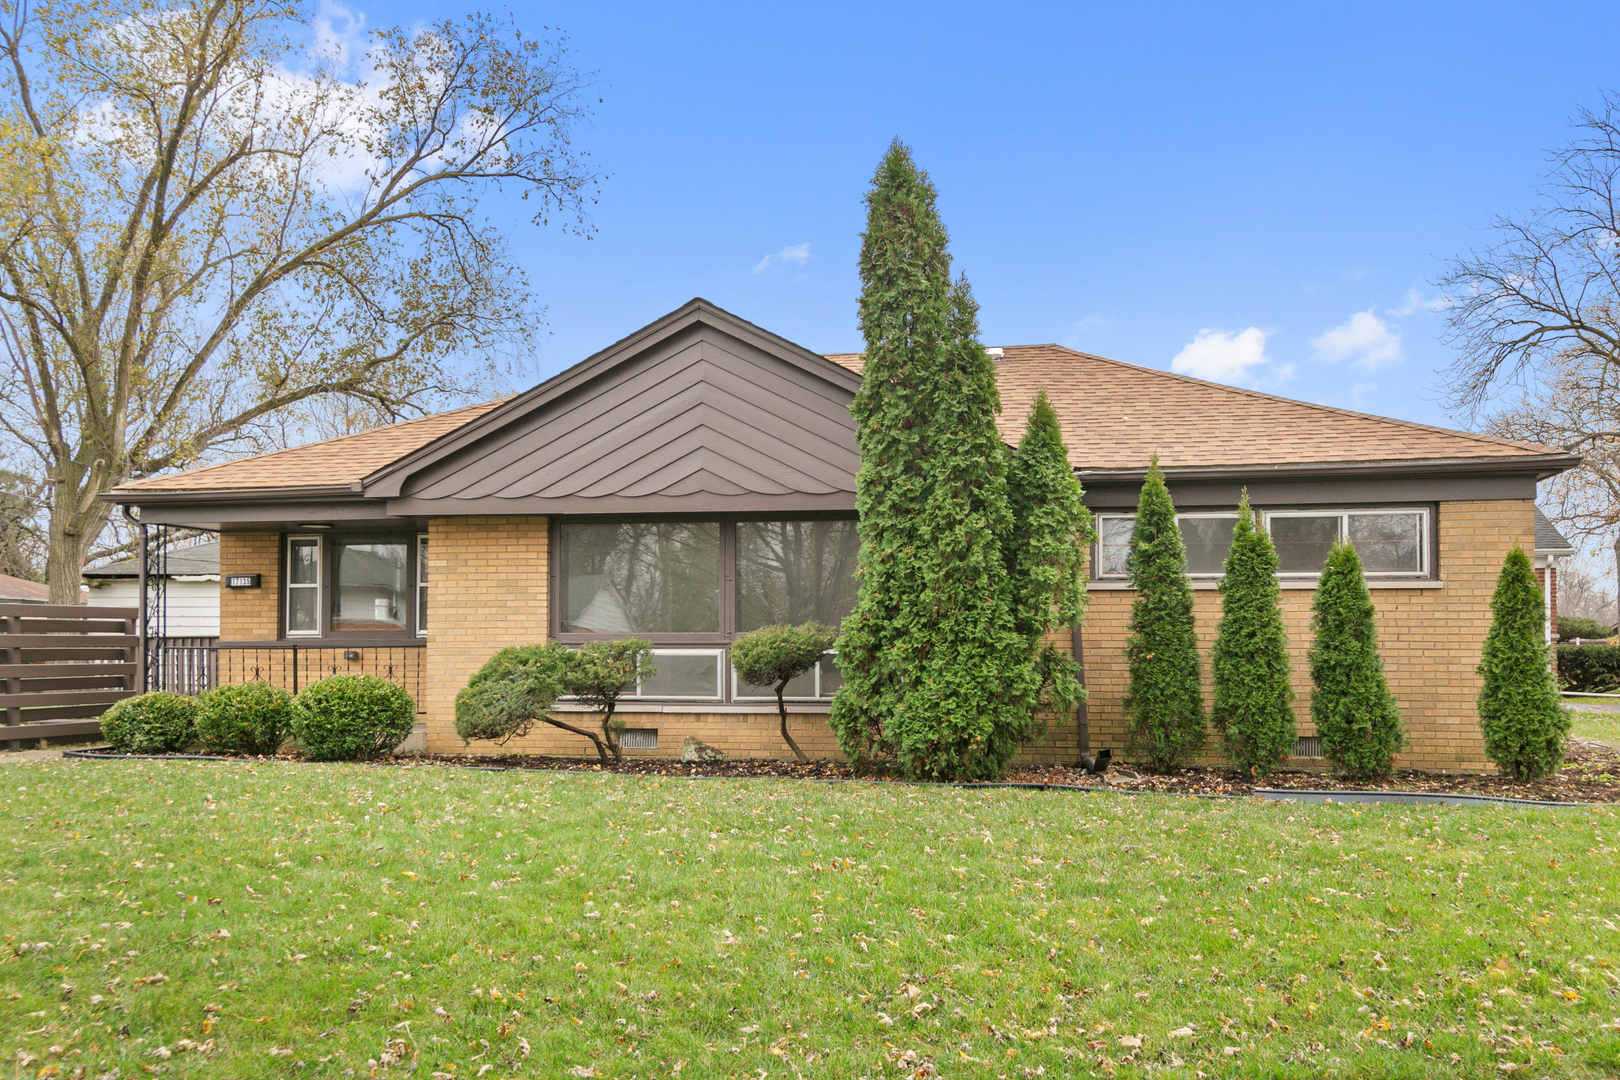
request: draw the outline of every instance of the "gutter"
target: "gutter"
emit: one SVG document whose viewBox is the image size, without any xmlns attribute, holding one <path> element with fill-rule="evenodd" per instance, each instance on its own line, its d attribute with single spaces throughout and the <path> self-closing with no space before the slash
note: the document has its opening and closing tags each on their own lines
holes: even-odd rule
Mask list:
<svg viewBox="0 0 1620 1080">
<path fill-rule="evenodd" d="M 267 488 L 263 487 L 249 488 L 174 489 L 152 490 L 116 488 L 98 495 L 98 499 L 109 503 L 127 505 L 152 505 L 233 502 L 275 503 L 296 499 L 344 499 L 363 494 L 363 487 L 358 481 L 345 484 Z"/>
<path fill-rule="evenodd" d="M 1405 475 L 1449 475 L 1463 473 L 1519 472 L 1549 470 L 1548 475 L 1577 466 L 1583 459 L 1581 455 L 1558 453 L 1532 456 L 1437 459 L 1396 459 L 1366 462 L 1331 462 L 1169 467 L 1161 467 L 1167 480 L 1253 481 L 1272 477 L 1307 478 L 1394 473 Z M 1145 467 L 1106 469 L 1075 467 L 1073 472 L 1083 483 L 1142 482 L 1148 474 Z"/>
</svg>

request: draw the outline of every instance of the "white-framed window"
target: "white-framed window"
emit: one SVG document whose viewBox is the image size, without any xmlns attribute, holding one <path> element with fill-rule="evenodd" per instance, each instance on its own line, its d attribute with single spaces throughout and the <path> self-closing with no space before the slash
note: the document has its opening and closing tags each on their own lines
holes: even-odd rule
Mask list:
<svg viewBox="0 0 1620 1080">
<path fill-rule="evenodd" d="M 417 540 L 416 631 L 417 636 L 425 637 L 427 633 L 427 608 L 428 598 L 427 594 L 428 576 L 428 534 L 419 534 Z"/>
<path fill-rule="evenodd" d="M 322 538 L 318 536 L 288 536 L 287 544 L 286 632 L 288 636 L 317 636 L 321 633 Z"/>
<path fill-rule="evenodd" d="M 1220 577 L 1231 544 L 1238 514 L 1230 511 L 1177 513 L 1176 518 L 1187 554 L 1187 571 L 1190 577 Z M 1097 519 L 1098 538 L 1096 577 L 1103 579 L 1129 578 L 1128 558 L 1131 539 L 1135 524 L 1135 514 L 1098 514 Z"/>
<path fill-rule="evenodd" d="M 656 648 L 651 651 L 651 662 L 658 673 L 641 682 L 624 697 L 686 700 L 719 700 L 723 697 L 722 678 L 725 650 L 721 648 Z"/>
<path fill-rule="evenodd" d="M 1286 576 L 1318 576 L 1335 542 L 1346 539 L 1356 550 L 1367 577 L 1420 577 L 1428 574 L 1429 528 L 1430 515 L 1426 509 L 1409 507 L 1344 510 L 1330 509 L 1273 511 L 1265 513 L 1266 526 L 1279 555 L 1279 573 Z"/>
<path fill-rule="evenodd" d="M 784 701 L 814 701 L 831 699 L 843 683 L 843 677 L 836 664 L 836 652 L 828 651 L 809 671 L 790 681 L 784 691 Z M 734 667 L 731 667 L 732 699 L 736 701 L 775 701 L 774 686 L 756 686 L 741 681 Z"/>
</svg>

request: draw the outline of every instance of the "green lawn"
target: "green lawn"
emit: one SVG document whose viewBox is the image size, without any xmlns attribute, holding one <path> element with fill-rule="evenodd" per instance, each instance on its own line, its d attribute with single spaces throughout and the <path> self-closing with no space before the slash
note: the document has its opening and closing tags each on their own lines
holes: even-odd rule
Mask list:
<svg viewBox="0 0 1620 1080">
<path fill-rule="evenodd" d="M 1616 712 L 1599 712 L 1573 711 L 1572 734 L 1604 743 L 1610 746 L 1620 747 L 1620 702 L 1614 702 L 1610 699 Z"/>
<path fill-rule="evenodd" d="M 941 1076 L 1171 1075 L 1390 1076 L 1602 1076 L 1620 1069 L 1616 811 L 1308 806 L 1075 793 L 318 766 L 45 762 L 0 771 L 10 840 L 0 868 L 0 928 L 10 949 L 0 972 L 5 1075 L 234 1076 L 429 1076 L 891 1077 L 931 1060 Z"/>
</svg>

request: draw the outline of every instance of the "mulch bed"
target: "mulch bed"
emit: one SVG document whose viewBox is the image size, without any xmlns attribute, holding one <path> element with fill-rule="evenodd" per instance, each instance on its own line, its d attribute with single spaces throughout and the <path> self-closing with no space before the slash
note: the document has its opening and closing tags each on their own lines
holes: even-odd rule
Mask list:
<svg viewBox="0 0 1620 1080">
<path fill-rule="evenodd" d="M 1123 792 L 1151 792 L 1188 795 L 1252 796 L 1257 788 L 1326 791 L 1377 791 L 1471 795 L 1553 802 L 1620 803 L 1620 750 L 1596 743 L 1571 738 L 1563 767 L 1552 778 L 1523 784 L 1502 776 L 1400 771 L 1383 783 L 1340 781 L 1321 771 L 1287 770 L 1273 773 L 1259 783 L 1234 770 L 1221 768 L 1189 768 L 1158 776 L 1120 767 L 1099 779 L 1069 765 L 1025 765 L 1013 767 L 1004 781 L 1015 784 L 1089 786 Z M 602 764 L 598 759 L 533 755 L 422 755 L 387 758 L 374 764 L 401 767 L 454 767 L 606 773 L 647 776 L 896 781 L 901 778 L 882 772 L 857 773 L 849 764 L 819 759 L 802 765 L 792 761 L 749 759 L 697 764 L 665 758 L 626 758 L 618 764 Z M 275 760 L 303 761 L 301 752 L 283 749 Z"/>
<path fill-rule="evenodd" d="M 1559 802 L 1620 802 L 1620 751 L 1600 744 L 1571 740 L 1564 765 L 1552 778 L 1523 784 L 1502 776 L 1399 771 L 1385 783 L 1339 781 L 1324 772 L 1297 770 L 1275 772 L 1258 783 L 1232 769 L 1192 767 L 1162 776 L 1117 768 L 1104 781 L 1069 765 L 1016 765 L 1005 779 L 1008 783 L 1105 787 L 1115 790 L 1192 795 L 1251 796 L 1257 788 L 1329 791 L 1378 791 L 1459 794 Z M 859 779 L 885 781 L 899 778 L 881 773 L 858 774 L 847 763 L 819 760 L 802 765 L 781 760 L 742 760 L 697 764 L 662 758 L 625 758 L 621 763 L 604 765 L 595 759 L 520 755 L 443 755 L 391 759 L 404 767 L 443 765 L 648 775 L 827 780 Z"/>
<path fill-rule="evenodd" d="M 1620 751 L 1601 744 L 1571 739 L 1562 768 L 1546 780 L 1522 783 L 1504 776 L 1400 770 L 1385 782 L 1341 781 L 1324 772 L 1296 770 L 1277 771 L 1258 783 L 1233 769 L 1189 768 L 1168 775 L 1138 774 L 1127 769 L 1109 773 L 1110 786 L 1118 790 L 1201 795 L 1252 795 L 1257 788 L 1326 791 L 1377 791 L 1471 795 L 1553 802 L 1620 803 Z M 1017 782 L 1050 783 L 1086 782 L 1075 768 L 1057 767 L 1016 767 L 1006 779 Z"/>
</svg>

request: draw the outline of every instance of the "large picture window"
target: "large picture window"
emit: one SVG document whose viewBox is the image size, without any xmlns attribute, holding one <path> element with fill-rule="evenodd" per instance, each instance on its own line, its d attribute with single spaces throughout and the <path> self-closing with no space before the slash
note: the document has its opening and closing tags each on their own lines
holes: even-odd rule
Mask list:
<svg viewBox="0 0 1620 1080">
<path fill-rule="evenodd" d="M 410 545 L 405 542 L 336 542 L 334 546 L 332 629 L 338 632 L 352 631 L 393 633 L 406 631 L 411 598 L 407 590 L 407 574 Z"/>
<path fill-rule="evenodd" d="M 810 521 L 744 521 L 736 524 L 736 631 L 743 632 L 770 625 L 797 625 L 813 620 L 835 627 L 853 609 L 857 590 L 856 565 L 859 543 L 854 520 L 814 520 Z"/>
<path fill-rule="evenodd" d="M 633 691 L 637 698 L 680 700 L 744 700 L 759 697 L 759 689 L 738 685 L 725 653 L 734 636 L 770 625 L 796 625 L 815 620 L 836 628 L 853 609 L 857 591 L 856 567 L 859 543 L 855 520 L 842 518 L 758 519 L 724 518 L 712 520 L 618 521 L 558 519 L 553 530 L 555 600 L 552 633 L 565 644 L 634 635 L 652 642 L 657 673 Z M 842 682 L 831 656 L 789 688 L 788 696 L 804 701 L 831 698 Z"/>
<path fill-rule="evenodd" d="M 719 522 L 646 522 L 586 523 L 564 522 L 560 528 L 562 630 L 568 632 L 609 635 L 720 633 L 720 531 Z"/>
</svg>

